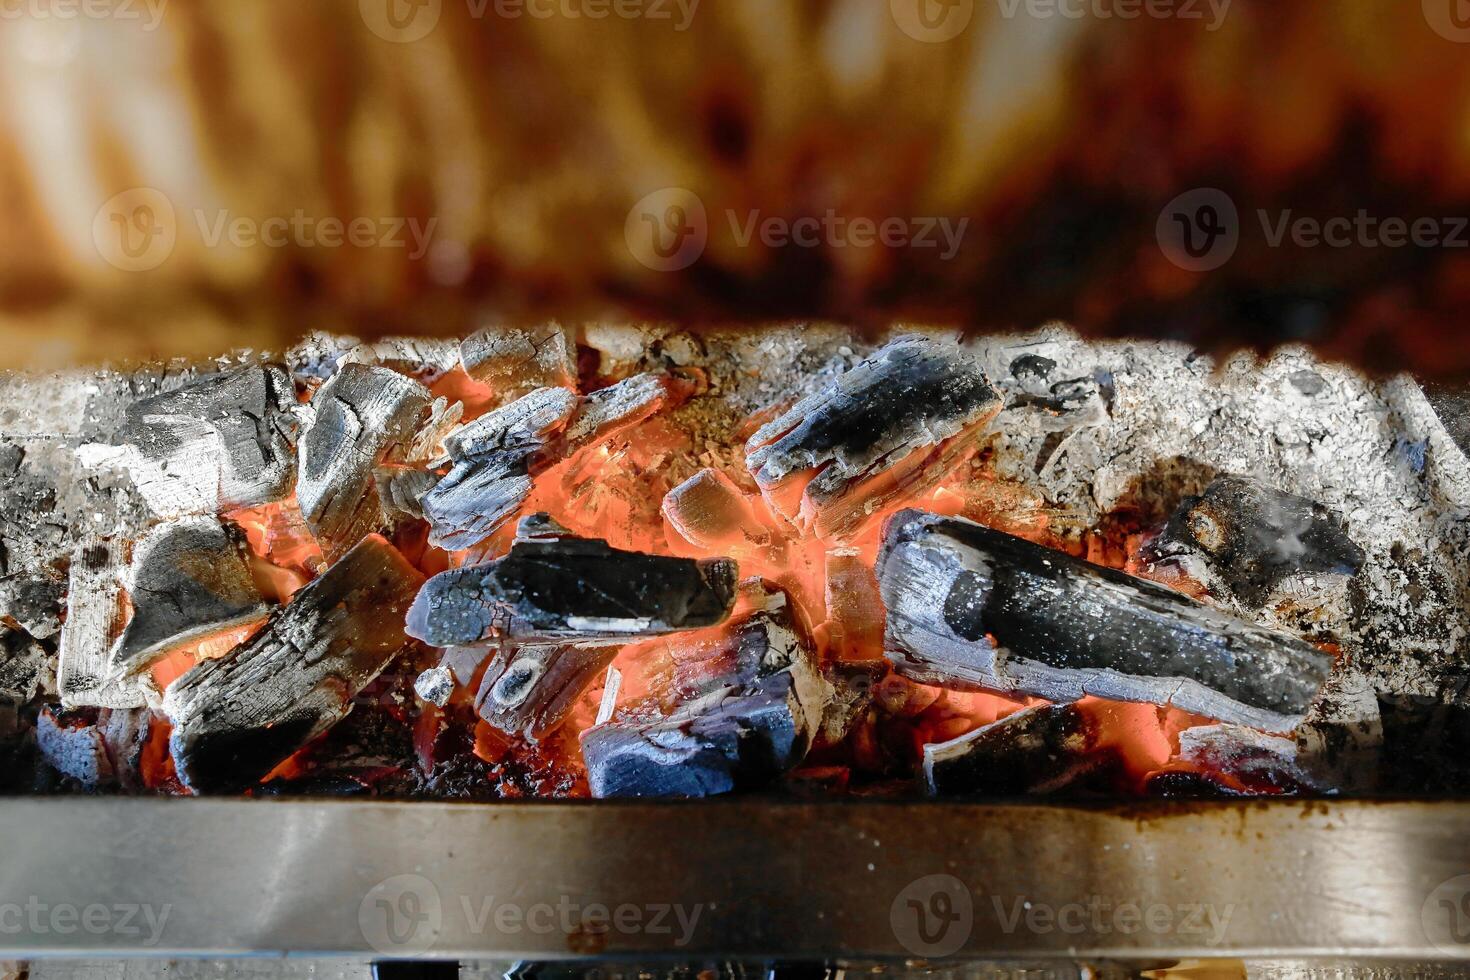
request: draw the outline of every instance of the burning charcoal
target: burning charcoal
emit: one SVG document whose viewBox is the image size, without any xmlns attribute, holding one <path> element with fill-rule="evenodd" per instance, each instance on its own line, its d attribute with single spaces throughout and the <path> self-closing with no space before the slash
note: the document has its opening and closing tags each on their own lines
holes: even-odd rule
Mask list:
<svg viewBox="0 0 1470 980">
<path fill-rule="evenodd" d="M 908 509 L 891 520 L 879 564 L 879 578 L 887 612 L 887 655 L 901 674 L 922 682 L 1039 696 L 1054 701 L 1073 701 L 1087 694 L 1118 700 L 1150 702 L 1266 730 L 1289 731 L 1300 721 L 1328 677 L 1332 657 L 1301 641 L 1229 616 L 1155 584 L 1091 564 L 959 518 L 943 518 Z"/>
<path fill-rule="evenodd" d="M 139 491 L 158 515 L 167 517 L 247 508 L 279 500 L 290 494 L 297 473 L 293 449 L 296 431 L 294 386 L 286 370 L 278 365 L 253 365 L 206 376 L 177 389 L 140 400 L 127 408 L 127 421 L 118 438 L 122 449 L 118 459 L 132 474 Z"/>
<path fill-rule="evenodd" d="M 447 550 L 464 550 L 477 545 L 515 515 L 530 493 L 534 475 L 640 422 L 685 393 L 670 375 L 645 373 L 581 398 L 563 388 L 540 389 L 463 427 L 445 440 L 445 448 L 456 465 L 423 499 L 423 510 L 431 525 L 430 543 Z"/>
<path fill-rule="evenodd" d="M 489 563 L 453 569 L 432 577 L 409 611 L 408 633 L 434 646 L 473 644 L 488 638 L 493 627 L 507 638 L 523 641 L 575 642 L 618 641 L 719 624 L 728 614 L 734 602 L 737 567 L 729 558 L 701 561 L 618 550 L 599 540 L 575 537 L 542 514 L 523 519 L 509 554 Z"/>
<path fill-rule="evenodd" d="M 801 762 L 818 731 L 832 689 L 815 667 L 812 652 L 792 625 L 784 595 L 777 594 L 766 607 L 732 629 L 726 641 L 710 658 L 711 673 L 670 712 L 629 716 L 587 729 L 580 738 L 592 794 L 597 797 L 697 797 L 762 786 Z"/>
<path fill-rule="evenodd" d="M 574 344 L 557 323 L 527 329 L 503 327 L 478 331 L 460 344 L 460 358 L 463 368 L 471 377 L 492 387 L 496 393 L 509 399 L 518 397 L 533 389 L 543 387 L 575 387 L 577 379 Z"/>
<path fill-rule="evenodd" d="M 374 468 L 374 477 L 380 501 L 385 513 L 391 517 L 401 515 L 413 519 L 424 518 L 423 499 L 439 482 L 440 477 L 433 472 L 401 466 L 386 465 Z"/>
<path fill-rule="evenodd" d="M 1109 753 L 1098 751 L 1100 732 L 1096 721 L 1072 704 L 1030 706 L 953 740 L 924 746 L 923 774 L 929 795 L 983 794 L 1001 796 L 1048 793 L 1063 789 L 1110 763 Z"/>
<path fill-rule="evenodd" d="M 770 543 L 771 532 L 748 499 L 727 475 L 716 469 L 706 468 L 668 492 L 661 505 L 662 514 L 676 532 L 691 544 L 707 551 L 728 553 L 739 557 L 750 554 Z"/>
<path fill-rule="evenodd" d="M 1274 588 L 1289 576 L 1298 574 L 1352 577 L 1361 565 L 1365 554 L 1348 536 L 1342 521 L 1323 506 L 1305 498 L 1287 494 L 1247 477 L 1223 476 L 1212 482 L 1203 495 L 1186 499 L 1151 546 L 1152 556 L 1161 559 L 1198 559 L 1206 571 L 1196 576 L 1255 608 L 1264 605 Z"/>
<path fill-rule="evenodd" d="M 126 561 L 126 547 L 117 541 L 94 540 L 79 547 L 72 560 L 69 581 L 67 616 L 61 633 L 58 664 L 58 685 L 62 706 L 66 708 L 89 706 L 124 708 L 136 707 L 145 703 L 144 687 L 139 679 L 118 680 L 111 677 L 110 652 L 123 630 L 125 613 L 122 584 L 122 576 Z"/>
<path fill-rule="evenodd" d="M 156 661 L 179 646 L 265 617 L 267 609 L 250 573 L 243 536 L 211 516 L 184 518 L 158 526 L 134 546 L 134 555 L 128 578 L 128 593 L 134 612 L 111 651 L 110 670 L 114 677 L 125 680 L 146 670 Z"/>
<path fill-rule="evenodd" d="M 94 717 L 82 712 L 71 713 L 57 712 L 48 707 L 42 710 L 37 720 L 36 736 L 37 744 L 43 758 L 60 773 L 75 780 L 85 788 L 93 789 L 114 782 L 115 774 L 107 752 L 103 734 Z"/>
<path fill-rule="evenodd" d="M 1180 732 L 1178 758 L 1208 774 L 1221 774 L 1254 791 L 1275 792 L 1298 792 L 1304 789 L 1322 790 L 1331 788 L 1315 784 L 1302 767 L 1297 744 L 1290 738 L 1267 734 L 1237 725 L 1223 724 L 1188 728 Z"/>
<path fill-rule="evenodd" d="M 571 646 L 529 645 L 503 648 L 491 661 L 484 674 L 476 699 L 476 707 L 482 719 L 502 732 L 539 739 L 554 730 L 566 717 L 581 696 L 609 666 L 620 650 L 617 646 L 586 648 Z"/>
<path fill-rule="evenodd" d="M 826 604 L 828 615 L 830 644 L 848 660 L 881 659 L 883 649 L 884 611 L 873 569 L 860 557 L 858 550 L 845 548 L 828 551 L 826 558 Z"/>
<path fill-rule="evenodd" d="M 124 790 L 137 791 L 143 788 L 142 764 L 144 752 L 148 744 L 154 718 L 152 710 L 147 707 L 128 709 L 104 709 L 99 714 L 97 724 L 115 778 Z"/>
<path fill-rule="evenodd" d="M 455 686 L 454 677 L 449 667 L 442 665 L 421 672 L 415 682 L 415 693 L 420 698 L 439 707 L 446 705 L 453 693 Z"/>
<path fill-rule="evenodd" d="M 995 417 L 1002 402 L 977 365 L 958 348 L 916 335 L 894 340 L 822 390 L 802 400 L 778 418 L 760 428 L 747 443 L 747 465 L 770 503 L 804 529 L 825 537 L 841 537 L 859 528 L 870 513 L 900 495 L 915 495 L 937 484 L 974 449 L 970 436 Z"/>
<path fill-rule="evenodd" d="M 463 550 L 477 545 L 515 515 L 530 494 L 532 460 L 551 441 L 554 432 L 566 423 L 578 405 L 577 395 L 565 389 L 545 387 L 464 426 L 445 440 L 446 449 L 456 464 L 422 499 L 422 511 L 431 524 L 430 543 L 446 550 Z"/>
<path fill-rule="evenodd" d="M 857 721 L 873 702 L 873 691 L 890 669 L 885 661 L 838 662 L 824 666 L 823 675 L 833 691 L 824 710 L 817 740 L 818 744 L 835 745 L 843 740 Z"/>
<path fill-rule="evenodd" d="M 55 700 L 56 695 L 55 668 L 54 658 L 36 641 L 21 631 L 0 627 L 0 740 L 17 734 L 21 727 L 20 710 L 38 698 L 44 697 Z"/>
<path fill-rule="evenodd" d="M 397 451 L 405 453 L 431 400 L 424 386 L 391 370 L 346 363 L 312 398 L 313 417 L 299 441 L 300 471 L 297 498 L 303 515 L 329 560 L 340 556 L 362 538 L 381 529 L 387 522 L 377 490 L 373 469 Z"/>
<path fill-rule="evenodd" d="M 402 619 L 423 577 L 382 537 L 370 534 L 272 616 L 255 636 L 221 659 L 203 661 L 174 682 L 165 693 L 164 708 L 174 726 L 169 746 L 180 778 L 195 793 L 239 791 L 253 784 L 308 741 L 347 715 L 354 697 L 407 646 Z"/>
</svg>

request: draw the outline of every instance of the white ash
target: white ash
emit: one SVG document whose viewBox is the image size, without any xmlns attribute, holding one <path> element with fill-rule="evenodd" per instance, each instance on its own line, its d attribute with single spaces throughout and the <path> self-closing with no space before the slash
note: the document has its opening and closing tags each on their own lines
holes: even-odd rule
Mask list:
<svg viewBox="0 0 1470 980">
<path fill-rule="evenodd" d="M 440 707 L 447 704 L 455 688 L 454 677 L 449 667 L 442 664 L 433 668 L 428 669 L 419 674 L 414 685 L 415 692 L 419 698 Z"/>
</svg>

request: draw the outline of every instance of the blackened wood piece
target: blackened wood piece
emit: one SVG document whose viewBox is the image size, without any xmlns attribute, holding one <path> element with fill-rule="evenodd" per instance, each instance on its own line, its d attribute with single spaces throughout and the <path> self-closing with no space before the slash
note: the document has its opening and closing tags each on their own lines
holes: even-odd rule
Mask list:
<svg viewBox="0 0 1470 980">
<path fill-rule="evenodd" d="M 155 511 L 167 515 L 220 511 L 251 507 L 279 500 L 289 495 L 295 481 L 296 400 L 290 374 L 278 364 L 248 366 L 209 375 L 177 389 L 140 400 L 129 407 L 119 441 L 139 451 L 128 467 Z"/>
<path fill-rule="evenodd" d="M 338 558 L 362 538 L 381 529 L 388 520 L 378 494 L 374 469 L 396 452 L 405 454 L 412 442 L 420 419 L 431 404 L 429 392 L 419 383 L 387 369 L 347 363 L 317 391 L 312 400 L 313 417 L 299 441 L 300 469 L 297 496 L 303 516 L 329 560 Z"/>
<path fill-rule="evenodd" d="M 7 704 L 17 708 L 41 696 L 54 699 L 56 695 L 56 657 L 23 631 L 10 629 L 0 626 L 0 705 Z"/>
<path fill-rule="evenodd" d="M 1110 762 L 1110 754 L 1097 751 L 1099 732 L 1096 722 L 1073 704 L 1032 706 L 1012 714 L 948 742 L 924 745 L 923 774 L 927 793 L 939 796 L 978 794 L 1005 796 L 1046 793 L 1064 789 Z"/>
<path fill-rule="evenodd" d="M 352 699 L 408 645 L 402 619 L 423 577 L 382 537 L 370 534 L 278 611 L 255 636 L 221 659 L 202 661 L 167 689 L 163 707 L 174 724 L 170 747 L 179 777 L 195 793 L 232 792 L 248 788 L 312 738 L 348 714 Z"/>
<path fill-rule="evenodd" d="M 799 764 L 817 735 L 834 691 L 818 671 L 811 649 L 794 627 L 783 596 L 777 595 L 770 610 L 758 612 L 733 629 L 725 642 L 708 656 L 708 674 L 680 693 L 688 698 L 667 715 L 637 715 L 601 724 L 582 732 L 581 745 L 593 796 L 696 797 L 761 786 Z"/>
<path fill-rule="evenodd" d="M 600 677 L 621 649 L 616 646 L 585 648 L 567 645 L 529 645 L 503 648 L 492 658 L 483 675 L 476 699 L 476 707 L 481 719 L 506 734 L 541 738 L 558 727 L 584 692 Z"/>
<path fill-rule="evenodd" d="M 1250 478 L 1225 475 L 1214 480 L 1201 496 L 1186 498 L 1150 547 L 1154 557 L 1161 559 L 1194 554 L 1206 562 L 1235 596 L 1252 606 L 1264 605 L 1275 586 L 1287 576 L 1298 573 L 1354 575 L 1364 560 L 1364 551 L 1351 540 L 1341 519 L 1322 505 L 1304 497 L 1288 494 Z"/>
<path fill-rule="evenodd" d="M 1000 411 L 1001 400 L 978 365 L 956 346 L 918 336 L 898 337 L 831 383 L 759 429 L 747 443 L 747 465 L 763 492 L 802 526 L 825 534 L 842 534 L 861 524 L 870 495 L 883 489 L 872 479 L 897 467 L 919 450 L 933 450 L 947 441 L 984 425 Z M 901 470 L 904 492 L 918 492 L 942 478 L 955 461 L 952 454 L 942 454 L 937 464 Z M 794 482 L 814 473 L 803 492 L 799 512 L 792 507 L 788 491 Z"/>
<path fill-rule="evenodd" d="M 886 647 L 897 671 L 923 682 L 1033 695 L 1062 703 L 1087 695 L 1171 705 L 1202 715 L 1272 731 L 1288 731 L 1298 723 L 1325 682 L 1332 664 L 1330 656 L 1295 638 L 1267 630 L 1198 603 L 1159 585 L 1091 564 L 965 520 L 909 510 L 894 516 L 887 529 L 877 571 L 887 612 Z"/>
<path fill-rule="evenodd" d="M 179 519 L 156 527 L 134 546 L 132 563 L 127 579 L 127 590 L 134 612 L 111 651 L 111 675 L 122 680 L 139 674 L 175 647 L 264 617 L 268 610 L 249 570 L 243 536 L 211 515 Z"/>
<path fill-rule="evenodd" d="M 445 440 L 446 449 L 455 465 L 423 499 L 423 511 L 431 526 L 430 543 L 447 550 L 465 550 L 478 544 L 515 516 L 529 495 L 536 474 L 616 435 L 663 408 L 684 393 L 670 375 L 644 373 L 581 398 L 562 388 L 542 388 L 466 425 Z"/>
<path fill-rule="evenodd" d="M 733 607 L 738 566 L 728 558 L 700 561 L 612 549 L 605 541 L 579 538 L 558 531 L 542 537 L 528 537 L 528 530 L 539 527 L 538 516 L 523 520 L 520 533 L 507 556 L 488 563 L 449 570 L 433 577 L 420 593 L 408 615 L 408 633 L 435 647 L 479 643 L 496 628 L 504 637 L 522 641 L 616 641 L 714 625 L 722 621 Z"/>
</svg>

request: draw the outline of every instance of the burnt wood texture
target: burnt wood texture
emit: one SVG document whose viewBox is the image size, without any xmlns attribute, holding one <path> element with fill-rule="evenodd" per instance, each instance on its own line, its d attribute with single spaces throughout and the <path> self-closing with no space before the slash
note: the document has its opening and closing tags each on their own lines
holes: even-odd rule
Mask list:
<svg viewBox="0 0 1470 980">
<path fill-rule="evenodd" d="M 888 615 L 885 639 L 889 658 L 900 673 L 923 682 L 1072 701 L 1088 693 L 1110 699 L 1167 704 L 1202 715 L 1273 731 L 1288 731 L 1300 721 L 1328 677 L 1333 658 L 1298 639 L 1259 627 L 1159 586 L 967 521 L 905 510 L 890 520 L 879 562 L 879 580 Z"/>
</svg>

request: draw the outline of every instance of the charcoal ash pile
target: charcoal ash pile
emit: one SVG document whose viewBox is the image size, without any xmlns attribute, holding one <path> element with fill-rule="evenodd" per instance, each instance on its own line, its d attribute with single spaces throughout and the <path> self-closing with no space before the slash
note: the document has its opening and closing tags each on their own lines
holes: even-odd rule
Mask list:
<svg viewBox="0 0 1470 980">
<path fill-rule="evenodd" d="M 1001 795 L 1025 793 L 1336 793 L 1406 786 L 1431 769 L 1449 791 L 1470 789 L 1463 692 L 1470 464 L 1418 386 L 1404 378 L 1375 382 L 1296 350 L 1218 363 L 1167 343 L 1083 343 L 1062 327 L 959 344 L 940 333 L 897 333 L 879 344 L 826 324 L 692 334 L 647 325 L 486 330 L 461 342 L 311 337 L 292 351 L 168 369 L 1 377 L 0 440 L 0 743 L 11 761 L 5 787 L 123 792 L 371 792 L 389 795 L 700 795 L 767 788 L 832 771 L 861 792 Z M 1165 747 L 1144 772 L 1095 704 L 1151 704 Z M 888 614 L 838 593 L 867 577 Z"/>
</svg>

